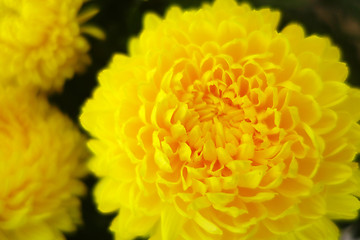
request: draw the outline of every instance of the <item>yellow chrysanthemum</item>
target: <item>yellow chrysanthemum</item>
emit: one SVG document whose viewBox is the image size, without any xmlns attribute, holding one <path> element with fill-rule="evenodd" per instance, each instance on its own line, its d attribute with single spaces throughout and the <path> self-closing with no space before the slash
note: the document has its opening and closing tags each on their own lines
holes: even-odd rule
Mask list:
<svg viewBox="0 0 360 240">
<path fill-rule="evenodd" d="M 85 172 L 84 159 L 87 155 L 85 140 L 69 119 L 64 116 L 57 109 L 50 107 L 45 98 L 37 96 L 31 91 L 6 88 L 0 88 L 0 174 L 1 178 L 0 189 L 0 240 L 61 240 L 65 239 L 61 232 L 69 232 L 75 230 L 75 225 L 81 223 L 80 208 L 80 202 L 78 196 L 84 194 L 85 188 L 79 179 Z"/>
<path fill-rule="evenodd" d="M 65 80 L 72 77 L 74 72 L 78 72 L 83 70 L 85 66 L 89 64 L 90 59 L 86 52 L 89 50 L 89 45 L 85 38 L 80 33 L 86 32 L 99 37 L 103 37 L 102 32 L 96 28 L 87 25 L 79 26 L 97 13 L 97 9 L 90 9 L 78 15 L 78 11 L 85 0 L 0 0 L 0 64 L 1 68 L 0 75 L 2 85 L 30 85 L 38 87 L 44 90 L 53 90 L 57 91 L 61 89 Z"/>
<path fill-rule="evenodd" d="M 348 71 L 345 63 L 339 61 L 339 50 L 331 44 L 328 38 L 313 36 L 306 37 L 300 25 L 292 24 L 280 31 L 276 29 L 280 13 L 267 9 L 253 10 L 247 5 L 239 5 L 233 0 L 218 0 L 212 5 L 204 5 L 201 9 L 182 12 L 178 7 L 171 7 L 163 20 L 153 14 L 146 15 L 144 29 L 138 38 L 131 40 L 129 56 L 116 55 L 109 68 L 103 71 L 99 77 L 100 85 L 83 109 L 82 124 L 95 137 L 88 143 L 94 154 L 90 167 L 102 179 L 94 192 L 101 212 L 120 211 L 111 227 L 117 239 L 130 239 L 138 235 L 149 235 L 153 239 L 196 239 L 315 240 L 338 240 L 338 229 L 331 220 L 356 218 L 360 203 L 354 195 L 359 194 L 359 181 L 358 166 L 353 160 L 360 147 L 360 128 L 357 122 L 360 118 L 360 90 L 349 87 L 345 82 Z"/>
</svg>

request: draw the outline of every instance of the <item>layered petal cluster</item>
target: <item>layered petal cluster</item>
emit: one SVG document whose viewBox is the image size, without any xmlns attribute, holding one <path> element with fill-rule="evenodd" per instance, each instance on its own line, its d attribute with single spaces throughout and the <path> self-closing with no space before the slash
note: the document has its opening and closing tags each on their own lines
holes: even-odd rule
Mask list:
<svg viewBox="0 0 360 240">
<path fill-rule="evenodd" d="M 71 121 L 55 108 L 50 106 L 44 97 L 38 96 L 32 91 L 25 89 L 0 88 L 0 174 L 1 178 L 0 189 L 0 240 L 64 240 L 63 232 L 69 232 L 75 230 L 76 224 L 81 223 L 80 204 L 78 197 L 85 193 L 85 186 L 81 183 L 80 179 L 86 172 L 84 161 L 88 154 L 86 148 L 85 139 Z"/>
<path fill-rule="evenodd" d="M 279 31 L 277 27 L 280 14 L 269 9 L 253 10 L 247 5 L 239 5 L 233 0 L 217 0 L 211 5 L 204 5 L 200 9 L 184 11 L 177 7 L 170 8 L 163 20 L 154 14 L 146 15 L 142 33 L 130 42 L 128 56 L 120 54 L 114 56 L 111 65 L 99 75 L 99 86 L 84 107 L 80 122 L 95 137 L 88 143 L 94 155 L 89 167 L 102 179 L 96 189 L 95 194 L 99 209 L 103 212 L 120 211 L 111 227 L 117 239 L 131 239 L 137 235 L 149 236 L 153 239 L 203 239 L 310 240 L 317 239 L 338 240 L 338 230 L 332 219 L 354 219 L 360 206 L 357 197 L 359 193 L 359 172 L 354 157 L 360 150 L 360 128 L 357 122 L 360 118 L 360 90 L 351 87 L 344 82 L 348 73 L 347 65 L 340 61 L 340 52 L 327 38 L 314 35 L 306 37 L 300 25 L 292 24 Z"/>
<path fill-rule="evenodd" d="M 102 38 L 102 33 L 97 29 L 88 25 L 81 25 L 98 12 L 96 9 L 90 9 L 78 15 L 79 10 L 85 0 L 0 0 L 0 64 L 1 68 L 0 75 L 0 85 L 16 85 L 23 86 L 28 85 L 35 86 L 47 91 L 57 91 L 61 89 L 65 80 L 71 78 L 75 72 L 82 71 L 85 66 L 89 64 L 90 59 L 87 53 L 89 49 L 89 45 L 85 38 L 80 33 L 87 32 Z"/>
</svg>

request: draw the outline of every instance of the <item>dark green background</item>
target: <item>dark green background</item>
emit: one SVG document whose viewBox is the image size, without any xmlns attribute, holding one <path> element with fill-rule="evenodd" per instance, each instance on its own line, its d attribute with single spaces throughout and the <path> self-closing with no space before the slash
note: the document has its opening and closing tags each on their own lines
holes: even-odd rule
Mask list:
<svg viewBox="0 0 360 240">
<path fill-rule="evenodd" d="M 50 101 L 57 105 L 62 111 L 68 115 L 77 123 L 81 107 L 86 98 L 90 97 L 93 89 L 97 85 L 96 79 L 98 72 L 107 65 L 113 53 L 118 52 L 126 53 L 128 38 L 136 35 L 141 31 L 142 19 L 145 12 L 152 11 L 162 15 L 167 7 L 176 4 L 185 8 L 200 6 L 203 1 L 198 0 L 94 0 L 86 3 L 84 8 L 95 5 L 100 8 L 100 13 L 90 21 L 104 30 L 107 36 L 105 41 L 88 38 L 92 46 L 90 53 L 93 63 L 84 75 L 77 75 L 72 80 L 67 82 L 62 93 L 51 96 Z M 279 30 L 289 22 L 298 22 L 302 24 L 308 34 L 316 33 L 320 35 L 330 36 L 335 44 L 342 48 L 343 58 L 350 68 L 349 83 L 355 86 L 360 86 L 360 0 L 355 0 L 253 0 L 248 2 L 255 7 L 269 7 L 280 10 L 282 14 Z M 107 229 L 114 215 L 102 215 L 98 213 L 92 199 L 91 192 L 96 181 L 93 176 L 89 176 L 84 180 L 89 189 L 89 194 L 82 199 L 82 211 L 84 223 L 76 233 L 68 235 L 67 240 L 108 240 L 113 239 L 111 234 Z M 347 222 L 341 222 L 337 224 L 343 228 L 350 224 Z M 359 225 L 359 220 L 351 224 Z"/>
</svg>

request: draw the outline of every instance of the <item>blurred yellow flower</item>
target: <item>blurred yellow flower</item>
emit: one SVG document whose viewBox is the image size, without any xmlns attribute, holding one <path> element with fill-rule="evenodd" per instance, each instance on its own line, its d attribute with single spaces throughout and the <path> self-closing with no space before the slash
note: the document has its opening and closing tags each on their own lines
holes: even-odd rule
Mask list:
<svg viewBox="0 0 360 240">
<path fill-rule="evenodd" d="M 61 232 L 67 232 L 74 231 L 77 224 L 81 223 L 80 204 L 78 196 L 84 194 L 85 187 L 79 179 L 86 173 L 84 160 L 87 156 L 85 140 L 69 119 L 62 115 L 60 111 L 50 106 L 45 98 L 38 96 L 27 88 L 22 90 L 7 88 L 0 88 L 0 174 L 1 178 L 0 189 L 0 240 L 61 240 L 66 239 Z"/>
<path fill-rule="evenodd" d="M 253 10 L 247 5 L 239 5 L 233 0 L 217 0 L 211 5 L 206 4 L 198 10 L 183 11 L 177 7 L 169 8 L 164 19 L 152 14 L 146 14 L 143 30 L 139 37 L 132 39 L 129 46 L 129 56 L 115 55 L 111 65 L 99 75 L 100 85 L 83 108 L 81 123 L 94 137 L 88 144 L 94 155 L 89 167 L 102 179 L 94 192 L 98 206 L 102 212 L 120 211 L 111 227 L 117 239 L 131 239 L 138 235 L 149 236 L 153 239 L 202 239 L 311 240 L 316 239 L 337 240 L 340 234 L 332 219 L 354 219 L 360 206 L 355 195 L 359 194 L 359 178 L 358 165 L 352 160 L 360 150 L 360 128 L 357 122 L 360 118 L 360 90 L 349 87 L 345 82 L 348 72 L 346 64 L 340 61 L 340 51 L 326 38 L 313 35 L 306 37 L 300 25 L 292 24 L 277 32 L 280 13 L 269 9 Z"/>
<path fill-rule="evenodd" d="M 99 29 L 89 25 L 81 25 L 98 12 L 93 8 L 85 11 L 79 14 L 77 13 L 85 0 L 0 0 L 0 64 L 1 68 L 0 75 L 2 85 L 30 85 L 35 86 L 47 91 L 57 91 L 61 90 L 65 80 L 71 78 L 75 72 L 82 71 L 86 65 L 90 64 L 90 59 L 86 52 L 89 50 L 89 44 L 81 34 L 85 32 L 101 38 L 103 35 Z"/>
</svg>

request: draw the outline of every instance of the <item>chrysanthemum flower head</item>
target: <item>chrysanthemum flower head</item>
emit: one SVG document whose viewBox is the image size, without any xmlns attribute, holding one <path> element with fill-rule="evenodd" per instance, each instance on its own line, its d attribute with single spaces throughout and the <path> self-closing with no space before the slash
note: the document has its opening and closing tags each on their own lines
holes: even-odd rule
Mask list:
<svg viewBox="0 0 360 240">
<path fill-rule="evenodd" d="M 89 49 L 89 44 L 82 35 L 83 31 L 99 37 L 103 37 L 101 31 L 91 26 L 82 24 L 95 14 L 97 10 L 93 8 L 83 12 L 79 16 L 78 12 L 84 1 L 85 0 L 0 0 L 0 64 L 1 68 L 0 75 L 1 79 L 0 84 L 5 85 L 18 85 L 22 86 L 27 85 L 35 86 L 44 90 L 59 91 L 62 87 L 65 80 L 71 78 L 75 72 L 79 72 L 83 70 L 85 66 L 89 64 L 90 59 L 87 53 Z"/>
<path fill-rule="evenodd" d="M 80 204 L 78 197 L 84 193 L 85 189 L 79 178 L 83 176 L 86 171 L 84 160 L 87 156 L 84 138 L 75 127 L 72 122 L 54 107 L 49 106 L 45 98 L 38 96 L 28 89 L 22 89 L 0 88 L 0 174 L 1 178 L 0 191 L 0 240 L 59 240 L 65 239 L 62 233 L 74 231 L 77 224 L 81 223 Z"/>
<path fill-rule="evenodd" d="M 238 5 L 234 0 L 218 0 L 197 10 L 182 11 L 178 6 L 170 8 L 163 20 L 154 14 L 146 14 L 144 31 L 130 42 L 129 56 L 119 54 L 115 56 L 110 66 L 99 75 L 99 86 L 83 109 L 82 124 L 95 138 L 88 143 L 95 155 L 89 167 L 101 178 L 95 194 L 99 208 L 102 212 L 120 211 L 111 227 L 118 239 L 131 239 L 138 235 L 151 236 L 151 239 L 224 239 L 289 240 L 338 239 L 338 229 L 331 220 L 356 218 L 360 204 L 355 195 L 359 194 L 359 181 L 358 166 L 353 160 L 360 149 L 360 128 L 357 122 L 360 118 L 360 90 L 350 87 L 344 82 L 348 73 L 347 65 L 340 61 L 340 52 L 327 38 L 314 35 L 307 37 L 300 25 L 291 24 L 278 31 L 279 12 L 268 9 L 254 10 L 247 5 Z"/>
</svg>

